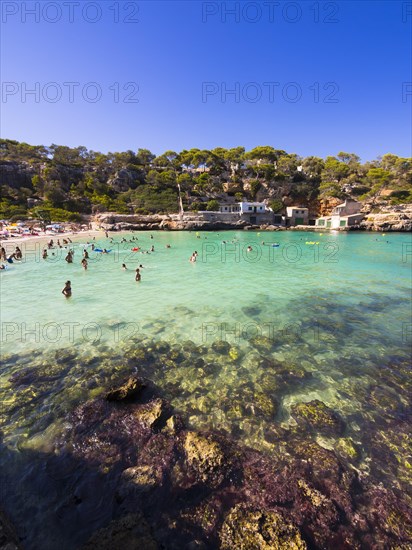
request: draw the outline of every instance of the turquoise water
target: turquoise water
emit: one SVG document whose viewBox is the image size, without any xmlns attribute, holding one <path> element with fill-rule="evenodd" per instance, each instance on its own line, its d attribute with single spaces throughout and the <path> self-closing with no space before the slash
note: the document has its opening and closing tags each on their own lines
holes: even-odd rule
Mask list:
<svg viewBox="0 0 412 550">
<path fill-rule="evenodd" d="M 247 377 L 254 378 L 252 338 L 260 335 L 278 344 L 269 354 L 280 361 L 296 360 L 304 354 L 311 370 L 316 373 L 324 363 L 323 379 L 338 371 L 341 356 L 366 359 L 365 367 L 394 354 L 408 355 L 410 340 L 411 237 L 407 234 L 389 234 L 385 235 L 345 233 L 318 234 L 294 232 L 261 233 L 240 231 L 215 233 L 161 232 L 150 233 L 116 234 L 112 239 L 94 240 L 97 248 L 106 248 L 112 252 L 105 255 L 89 251 L 90 258 L 87 272 L 79 266 L 85 239 L 74 245 L 74 264 L 64 262 L 66 251 L 57 249 L 45 260 L 40 259 L 40 246 L 27 248 L 27 261 L 12 266 L 1 274 L 2 346 L 4 354 L 23 354 L 70 349 L 86 358 L 101 354 L 116 356 L 137 341 L 163 340 L 173 344 L 189 341 L 209 347 L 222 339 L 236 347 L 247 367 Z M 226 374 L 225 386 L 240 379 L 236 371 L 241 362 L 226 357 L 233 372 Z M 317 391 L 332 402 L 337 386 L 331 382 Z M 66 300 L 60 292 L 69 278 L 72 284 L 73 297 Z M 146 251 L 153 245 L 156 252 L 149 254 L 130 251 L 135 245 Z M 134 271 L 141 263 L 141 283 L 134 282 Z M 198 252 L 197 263 L 187 261 L 194 250 Z M 139 239 L 132 243 L 120 242 L 133 237 Z M 6 370 L 2 372 L 4 382 L 10 373 Z M 120 268 L 125 262 L 128 270 Z"/>
<path fill-rule="evenodd" d="M 0 375 L 0 426 L 5 446 L 11 451 L 50 452 L 68 413 L 79 403 L 102 392 L 116 376 L 134 371 L 153 380 L 194 428 L 216 428 L 224 431 L 246 444 L 269 453 L 274 451 L 273 438 L 268 436 L 275 425 L 291 429 L 297 425 L 290 408 L 296 403 L 319 399 L 346 419 L 347 436 L 362 451 L 355 468 L 370 473 L 370 453 L 364 440 L 371 422 L 385 422 L 409 414 L 410 397 L 405 368 L 411 357 L 411 234 L 401 234 L 262 232 L 152 232 L 136 232 L 94 241 L 97 247 L 111 249 L 108 255 L 91 252 L 87 272 L 79 266 L 85 238 L 74 244 L 74 264 L 64 262 L 65 251 L 54 250 L 55 256 L 42 261 L 39 250 L 1 273 L 2 337 L 3 360 Z M 340 437 L 316 435 L 317 441 L 326 447 L 339 449 Z M 60 292 L 69 278 L 74 296 L 67 300 Z M 133 272 L 142 263 L 142 280 L 137 284 Z M 135 245 L 147 251 L 154 244 L 154 253 L 130 252 Z M 199 252 L 196 264 L 188 261 L 195 249 Z M 385 400 L 375 398 L 377 385 Z M 120 242 L 133 237 L 139 239 L 130 244 Z M 401 469 L 396 475 L 403 479 L 406 474 Z M 24 472 L 25 464 L 17 466 Z"/>
</svg>

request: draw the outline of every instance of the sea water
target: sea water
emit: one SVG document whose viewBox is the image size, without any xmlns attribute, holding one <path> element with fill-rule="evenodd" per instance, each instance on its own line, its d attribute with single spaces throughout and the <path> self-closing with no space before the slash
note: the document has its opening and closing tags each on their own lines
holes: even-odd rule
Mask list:
<svg viewBox="0 0 412 550">
<path fill-rule="evenodd" d="M 243 443 L 270 454 L 271 444 L 264 435 L 273 423 L 286 427 L 296 423 L 290 412 L 293 404 L 319 399 L 347 420 L 353 433 L 361 433 L 370 415 L 382 416 L 382 408 L 367 397 L 376 383 L 386 386 L 378 374 L 389 365 L 394 369 L 410 360 L 412 334 L 411 305 L 412 240 L 410 234 L 273 232 L 224 231 L 220 232 L 155 232 L 111 233 L 110 237 L 91 240 L 97 248 L 111 250 L 107 255 L 92 250 L 90 245 L 87 271 L 80 264 L 87 237 L 73 242 L 74 263 L 65 262 L 66 249 L 49 249 L 47 260 L 42 259 L 40 245 L 21 245 L 24 261 L 11 264 L 1 274 L 2 366 L 0 372 L 0 426 L 4 448 L 14 454 L 1 459 L 3 470 L 24 476 L 34 465 L 16 461 L 16 453 L 27 449 L 35 453 L 50 452 L 67 415 L 76 405 L 102 393 L 116 371 L 132 374 L 127 358 L 138 352 L 132 372 L 151 378 L 193 429 L 220 429 Z M 285 391 L 279 392 L 264 379 L 274 364 L 306 376 L 291 378 Z M 276 412 L 271 416 L 250 414 L 258 395 L 264 394 L 276 400 Z M 407 388 L 396 395 L 403 417 L 409 406 Z M 72 297 L 67 299 L 60 293 L 67 279 L 71 281 Z M 247 419 L 235 404 L 242 400 L 249 406 Z M 335 448 L 335 438 L 321 440 L 327 448 Z M 141 265 L 141 282 L 135 282 L 135 270 Z M 367 452 L 358 467 L 368 469 Z M 194 250 L 198 253 L 196 262 L 188 261 Z M 36 369 L 44 373 L 36 383 Z"/>
</svg>

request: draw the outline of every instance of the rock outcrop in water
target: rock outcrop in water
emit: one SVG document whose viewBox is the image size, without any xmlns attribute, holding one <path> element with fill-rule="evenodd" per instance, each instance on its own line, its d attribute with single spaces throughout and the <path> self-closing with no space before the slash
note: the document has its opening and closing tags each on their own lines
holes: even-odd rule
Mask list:
<svg viewBox="0 0 412 550">
<path fill-rule="evenodd" d="M 103 397 L 80 405 L 68 418 L 68 423 L 59 445 L 60 452 L 69 452 L 74 459 L 98 470 L 112 489 L 115 506 L 112 523 L 99 529 L 82 548 L 120 548 L 217 549 L 228 550 L 234 548 L 270 550 L 317 548 L 406 548 L 412 541 L 412 510 L 409 501 L 394 488 L 378 487 L 361 478 L 345 459 L 319 445 L 306 430 L 307 426 L 319 434 L 336 435 L 342 433 L 343 423 L 335 412 L 318 401 L 296 405 L 293 409 L 294 417 L 304 419 L 304 428 L 272 434 L 272 440 L 281 452 L 266 454 L 239 445 L 221 433 L 189 431 L 151 383 L 132 400 L 107 402 Z M 351 449 L 350 443 L 346 441 L 345 449 Z M 119 388 L 131 386 L 129 381 Z M 99 499 L 98 493 L 88 497 Z"/>
</svg>

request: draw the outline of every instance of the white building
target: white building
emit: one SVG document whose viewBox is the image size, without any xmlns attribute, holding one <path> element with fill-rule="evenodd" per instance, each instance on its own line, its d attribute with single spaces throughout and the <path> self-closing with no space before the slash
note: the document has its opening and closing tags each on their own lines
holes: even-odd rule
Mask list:
<svg viewBox="0 0 412 550">
<path fill-rule="evenodd" d="M 199 214 L 202 214 L 205 219 L 211 221 L 228 221 L 245 220 L 253 225 L 267 223 L 272 224 L 274 221 L 274 216 L 273 211 L 262 202 L 245 202 L 231 203 L 220 203 L 218 211 L 199 211 Z"/>
<path fill-rule="evenodd" d="M 241 214 L 254 214 L 258 213 L 262 214 L 268 211 L 272 211 L 270 209 L 266 207 L 265 203 L 255 202 L 245 202 L 247 201 L 239 203 L 240 209 Z"/>
<path fill-rule="evenodd" d="M 321 217 L 316 220 L 316 226 L 334 229 L 349 227 L 358 224 L 363 219 L 364 215 L 360 213 L 361 205 L 358 201 L 347 199 L 344 203 L 340 204 L 333 209 L 330 215 Z"/>
<path fill-rule="evenodd" d="M 239 203 L 221 203 L 223 204 L 219 204 L 219 212 L 224 213 L 240 213 L 241 209 L 240 208 Z"/>
<path fill-rule="evenodd" d="M 295 206 L 291 206 L 286 208 L 286 226 L 308 225 L 309 209 L 307 208 Z"/>
</svg>

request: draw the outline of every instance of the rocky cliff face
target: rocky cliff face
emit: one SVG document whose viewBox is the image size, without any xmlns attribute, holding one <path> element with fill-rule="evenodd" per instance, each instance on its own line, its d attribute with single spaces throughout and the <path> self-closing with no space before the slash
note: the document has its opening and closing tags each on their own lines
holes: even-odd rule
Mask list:
<svg viewBox="0 0 412 550">
<path fill-rule="evenodd" d="M 391 206 L 383 207 L 381 213 L 370 213 L 360 224 L 360 229 L 363 229 L 377 231 L 403 231 L 407 232 L 412 231 L 412 205 L 405 204 L 407 205 Z"/>
<path fill-rule="evenodd" d="M 32 188 L 32 177 L 39 173 L 31 164 L 24 162 L 1 161 L 0 166 L 0 177 L 1 183 L 14 189 L 18 189 L 23 187 L 28 188 Z"/>
</svg>

